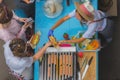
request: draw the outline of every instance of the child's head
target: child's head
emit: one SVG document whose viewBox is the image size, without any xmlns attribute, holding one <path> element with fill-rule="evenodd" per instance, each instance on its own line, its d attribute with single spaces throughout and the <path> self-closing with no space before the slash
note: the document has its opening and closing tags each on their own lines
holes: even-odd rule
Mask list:
<svg viewBox="0 0 120 80">
<path fill-rule="evenodd" d="M 76 11 L 76 15 L 77 19 L 87 21 L 93 21 L 94 19 L 94 7 L 89 3 L 91 2 L 85 2 L 82 4 L 77 3 L 79 2 L 75 2 Z"/>
<path fill-rule="evenodd" d="M 11 51 L 12 51 L 14 56 L 21 57 L 27 57 L 32 56 L 29 54 L 33 53 L 30 46 L 28 47 L 24 41 L 24 40 L 16 38 L 11 41 L 9 46 L 10 46 Z"/>
<path fill-rule="evenodd" d="M 0 24 L 4 24 L 7 23 L 12 19 L 13 15 L 12 10 L 11 10 L 3 3 L 1 3 L 0 6 Z"/>
</svg>

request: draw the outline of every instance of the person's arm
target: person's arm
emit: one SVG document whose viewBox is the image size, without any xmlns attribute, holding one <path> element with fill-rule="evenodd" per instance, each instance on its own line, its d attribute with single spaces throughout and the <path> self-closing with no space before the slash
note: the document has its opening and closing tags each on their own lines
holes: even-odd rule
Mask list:
<svg viewBox="0 0 120 80">
<path fill-rule="evenodd" d="M 13 13 L 13 18 L 17 20 L 19 20 L 20 17 L 17 16 L 14 11 L 12 11 Z"/>
<path fill-rule="evenodd" d="M 69 40 L 63 40 L 59 42 L 61 43 L 79 43 L 85 40 L 86 38 L 81 37 L 81 38 Z"/>
<path fill-rule="evenodd" d="M 25 0 L 21 0 L 27 4 L 33 3 L 35 1 Z"/>
<path fill-rule="evenodd" d="M 33 57 L 33 61 L 35 61 L 39 59 L 41 57 L 43 57 L 41 56 L 45 53 L 46 49 L 52 44 L 49 42 L 47 43 L 46 44 L 46 45 L 36 53 Z"/>
<path fill-rule="evenodd" d="M 20 31 L 17 35 L 17 38 L 21 38 L 22 36 L 25 32 L 28 27 L 32 25 L 32 23 L 30 22 L 27 23 L 27 21 L 22 27 Z"/>
<path fill-rule="evenodd" d="M 70 18 L 70 16 L 68 15 L 64 17 L 59 20 L 58 19 L 58 23 L 57 21 L 56 23 L 51 29 L 53 30 L 63 23 L 64 22 Z"/>
<path fill-rule="evenodd" d="M 30 4 L 30 0 L 23 0 L 25 3 Z"/>
<path fill-rule="evenodd" d="M 1 4 L 3 0 L 0 0 L 0 2 Z"/>
<path fill-rule="evenodd" d="M 14 11 L 12 11 L 13 13 L 13 18 L 21 22 L 24 22 L 25 23 L 28 18 L 22 18 L 16 15 Z"/>
<path fill-rule="evenodd" d="M 48 37 L 53 36 L 54 36 L 53 33 L 55 28 L 59 27 L 59 25 L 60 25 L 67 20 L 74 16 L 75 16 L 75 10 L 74 10 L 67 15 L 56 22 L 49 31 L 48 33 Z"/>
</svg>

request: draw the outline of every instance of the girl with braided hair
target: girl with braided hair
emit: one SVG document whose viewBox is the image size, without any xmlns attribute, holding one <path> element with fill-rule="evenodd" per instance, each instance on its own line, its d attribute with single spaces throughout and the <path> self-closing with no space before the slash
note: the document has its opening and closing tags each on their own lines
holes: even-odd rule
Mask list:
<svg viewBox="0 0 120 80">
<path fill-rule="evenodd" d="M 6 63 L 10 69 L 13 75 L 16 76 L 17 79 L 20 80 L 32 80 L 32 77 L 30 75 L 26 75 L 25 72 L 26 70 L 30 69 L 30 68 L 34 62 L 35 61 L 39 59 L 41 56 L 42 58 L 42 56 L 46 50 L 49 45 L 50 47 L 51 43 L 50 42 L 46 43 L 46 45 L 42 48 L 34 55 L 30 55 L 31 51 L 29 51 L 30 46 L 27 44 L 26 44 L 24 40 L 17 38 L 15 38 L 15 39 L 7 41 L 4 46 L 4 53 L 6 61 Z M 29 74 L 28 72 L 27 74 Z"/>
</svg>

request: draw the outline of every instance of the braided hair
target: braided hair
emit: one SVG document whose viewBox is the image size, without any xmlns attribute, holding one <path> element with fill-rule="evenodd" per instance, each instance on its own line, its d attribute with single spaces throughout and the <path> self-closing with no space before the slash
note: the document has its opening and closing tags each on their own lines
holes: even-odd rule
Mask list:
<svg viewBox="0 0 120 80">
<path fill-rule="evenodd" d="M 26 44 L 24 40 L 17 38 L 16 38 L 12 40 L 9 45 L 10 48 L 13 53 L 14 56 L 21 57 L 26 57 L 33 56 L 29 54 L 33 53 L 32 48 L 30 46 L 26 46 Z"/>
<path fill-rule="evenodd" d="M 12 10 L 8 8 L 5 4 L 6 3 L 0 3 L 0 23 L 3 24 L 7 23 L 12 19 L 13 15 L 13 14 Z"/>
</svg>

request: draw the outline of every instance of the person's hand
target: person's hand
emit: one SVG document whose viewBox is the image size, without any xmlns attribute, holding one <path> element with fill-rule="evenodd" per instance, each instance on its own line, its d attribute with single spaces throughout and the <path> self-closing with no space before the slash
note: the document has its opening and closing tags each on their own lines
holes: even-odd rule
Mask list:
<svg viewBox="0 0 120 80">
<path fill-rule="evenodd" d="M 28 4 L 33 3 L 29 0 L 23 0 L 24 2 Z"/>
<path fill-rule="evenodd" d="M 51 28 L 48 33 L 48 37 L 53 36 L 54 36 L 53 33 L 54 32 Z"/>
<path fill-rule="evenodd" d="M 66 40 L 62 40 L 58 42 L 59 45 L 63 43 L 66 43 Z"/>
<path fill-rule="evenodd" d="M 25 23 L 28 18 L 19 18 L 19 19 L 20 22 L 24 22 Z"/>
<path fill-rule="evenodd" d="M 50 41 L 45 44 L 47 47 L 48 47 L 52 45 L 52 43 Z"/>
<path fill-rule="evenodd" d="M 33 22 L 25 22 L 25 23 L 22 28 L 26 29 L 33 24 L 31 23 Z"/>
<path fill-rule="evenodd" d="M 0 2 L 1 4 L 3 0 L 0 0 Z"/>
</svg>

